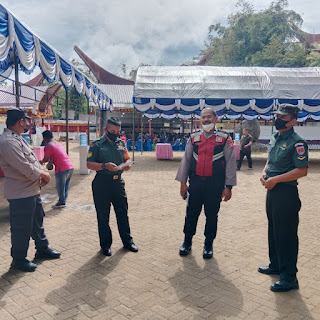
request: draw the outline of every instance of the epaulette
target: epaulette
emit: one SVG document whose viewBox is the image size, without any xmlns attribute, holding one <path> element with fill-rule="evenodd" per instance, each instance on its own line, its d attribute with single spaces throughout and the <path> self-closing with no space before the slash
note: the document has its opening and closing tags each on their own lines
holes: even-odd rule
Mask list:
<svg viewBox="0 0 320 320">
<path fill-rule="evenodd" d="M 216 131 L 216 135 L 219 136 L 226 138 L 228 138 L 229 134 L 228 132 L 224 131 L 223 131 L 219 130 L 221 131 Z"/>
<path fill-rule="evenodd" d="M 197 137 L 201 135 L 202 131 L 203 130 L 199 130 L 191 134 L 191 138 Z"/>
</svg>

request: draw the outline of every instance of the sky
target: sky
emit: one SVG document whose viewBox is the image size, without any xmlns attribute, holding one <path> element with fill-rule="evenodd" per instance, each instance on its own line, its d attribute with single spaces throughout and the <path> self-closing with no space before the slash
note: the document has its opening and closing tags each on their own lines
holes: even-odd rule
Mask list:
<svg viewBox="0 0 320 320">
<path fill-rule="evenodd" d="M 124 63 L 127 67 L 127 77 L 131 69 L 138 67 L 140 63 L 154 65 L 180 65 L 191 60 L 203 49 L 208 33 L 208 28 L 211 24 L 220 23 L 224 24 L 229 14 L 236 12 L 236 0 L 105 0 L 93 1 L 88 0 L 1 0 L 1 4 L 8 9 L 33 32 L 56 49 L 68 60 L 75 58 L 80 59 L 73 49 L 75 44 L 91 58 L 108 71 L 123 77 L 122 67 Z M 320 9 L 320 0 L 289 0 L 289 8 L 300 14 L 304 21 L 302 29 L 310 33 L 320 33 L 320 20 L 318 16 Z M 272 0 L 251 0 L 256 10 L 261 10 L 269 6 Z"/>
</svg>

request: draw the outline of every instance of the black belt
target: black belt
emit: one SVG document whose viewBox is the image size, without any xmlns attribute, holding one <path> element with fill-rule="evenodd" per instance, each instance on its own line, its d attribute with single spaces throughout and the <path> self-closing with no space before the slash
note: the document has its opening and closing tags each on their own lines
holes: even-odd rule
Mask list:
<svg viewBox="0 0 320 320">
<path fill-rule="evenodd" d="M 121 174 L 112 175 L 106 174 L 98 174 L 99 177 L 108 178 L 114 180 L 120 180 L 121 178 Z"/>
<path fill-rule="evenodd" d="M 197 178 L 198 178 L 202 181 L 206 181 L 212 179 L 212 176 L 197 176 Z"/>
<path fill-rule="evenodd" d="M 206 181 L 211 180 L 214 178 L 211 176 L 201 176 L 193 174 L 190 176 L 190 179 L 198 179 L 202 181 Z"/>
</svg>

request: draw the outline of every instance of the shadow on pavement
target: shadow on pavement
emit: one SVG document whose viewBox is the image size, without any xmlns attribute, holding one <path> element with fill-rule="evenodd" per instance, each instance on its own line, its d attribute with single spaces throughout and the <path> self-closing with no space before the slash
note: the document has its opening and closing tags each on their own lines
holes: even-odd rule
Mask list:
<svg viewBox="0 0 320 320">
<path fill-rule="evenodd" d="M 188 257 L 182 257 L 183 269 L 180 269 L 170 281 L 175 290 L 180 302 L 186 306 L 186 308 L 191 308 L 199 312 L 198 316 L 200 317 L 214 319 L 222 317 L 225 318 L 232 317 L 236 319 L 243 306 L 243 297 L 241 292 L 231 281 L 227 279 L 221 274 L 217 261 L 213 258 L 209 260 L 204 260 L 204 267 L 200 267 L 191 253 Z"/>
<path fill-rule="evenodd" d="M 109 285 L 108 276 L 109 275 L 128 251 L 121 249 L 110 257 L 106 257 L 99 252 L 66 279 L 66 284 L 61 288 L 53 290 L 46 296 L 45 301 L 50 304 L 56 306 L 60 311 L 53 315 L 53 319 L 61 319 L 61 312 L 69 310 L 71 306 L 78 309 L 80 314 L 80 309 L 85 309 L 93 312 L 102 308 L 106 307 L 107 302 L 112 300 L 115 297 L 109 296 L 107 297 L 106 291 Z"/>
<path fill-rule="evenodd" d="M 279 319 L 307 319 L 309 320 L 314 319 L 309 310 L 307 306 L 303 300 L 299 290 L 296 290 L 285 293 L 275 293 L 276 297 L 275 298 L 276 309 L 279 315 Z"/>
</svg>

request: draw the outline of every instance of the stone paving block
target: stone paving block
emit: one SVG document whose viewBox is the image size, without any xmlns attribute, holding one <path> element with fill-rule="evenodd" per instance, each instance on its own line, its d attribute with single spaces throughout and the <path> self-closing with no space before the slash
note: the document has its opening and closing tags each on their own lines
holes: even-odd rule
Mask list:
<svg viewBox="0 0 320 320">
<path fill-rule="evenodd" d="M 4 309 L 0 309 L 0 320 L 15 320 L 15 319 L 8 311 Z"/>
<path fill-rule="evenodd" d="M 268 262 L 267 239 L 267 222 L 264 211 L 265 189 L 259 189 L 257 182 L 265 161 L 255 161 L 255 169 L 248 175 L 242 170 L 238 176 L 238 184 L 229 203 L 221 203 L 218 232 L 214 245 L 214 259 L 206 261 L 202 259 L 204 220 L 203 211 L 199 218 L 197 233 L 194 237 L 192 251 L 188 257 L 180 257 L 178 251 L 183 239 L 183 227 L 186 204 L 179 197 L 179 185 L 174 180 L 179 161 L 168 162 L 156 160 L 153 153 L 136 156 L 137 161 L 133 169 L 124 174 L 129 204 L 129 215 L 133 238 L 139 247 L 139 252 L 135 254 L 124 250 L 118 233 L 114 210 L 110 213 L 110 223 L 114 237 L 112 246 L 113 256 L 107 257 L 100 254 L 96 217 L 90 187 L 94 175 L 80 176 L 76 168 L 70 192 L 70 207 L 58 212 L 50 209 L 51 203 L 46 204 L 45 228 L 52 247 L 62 251 L 61 259 L 41 262 L 35 272 L 31 274 L 10 271 L 10 230 L 8 222 L 0 223 L 0 319 L 17 320 L 20 314 L 26 319 L 42 320 L 73 319 L 77 320 L 92 319 L 180 319 L 254 319 L 273 320 L 320 319 L 320 257 L 317 253 L 320 243 L 317 226 L 320 220 L 313 206 L 320 207 L 320 200 L 315 189 L 310 189 L 304 181 L 318 182 L 319 163 L 309 169 L 310 175 L 299 183 L 302 206 L 299 229 L 300 249 L 298 262 L 300 290 L 283 294 L 275 294 L 268 289 L 277 278 L 262 275 L 257 272 L 257 267 Z M 28 257 L 32 259 L 36 250 L 31 239 Z M 77 144 L 70 148 L 72 157 L 77 157 Z M 50 184 L 46 192 L 56 195 L 54 184 Z M 255 190 L 254 198 L 245 194 L 244 190 Z M 0 205 L 7 206 L 0 196 Z M 90 208 L 86 210 L 81 209 L 81 205 Z M 181 159 L 182 152 L 177 157 Z"/>
<path fill-rule="evenodd" d="M 39 313 L 33 316 L 35 320 L 51 320 L 52 318 L 49 314 L 45 312 L 40 312 L 42 313 Z"/>
</svg>

